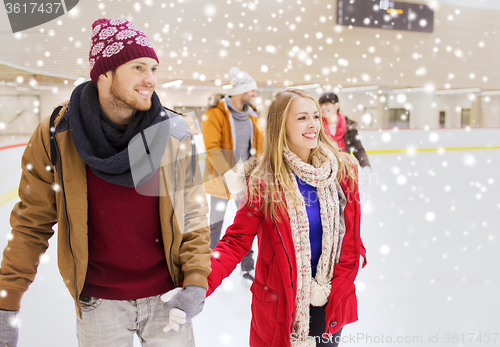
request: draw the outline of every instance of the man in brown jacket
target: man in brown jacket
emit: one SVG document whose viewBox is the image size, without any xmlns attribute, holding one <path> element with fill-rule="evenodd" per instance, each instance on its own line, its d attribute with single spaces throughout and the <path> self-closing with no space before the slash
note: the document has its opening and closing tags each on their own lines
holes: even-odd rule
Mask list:
<svg viewBox="0 0 500 347">
<path fill-rule="evenodd" d="M 44 119 L 34 132 L 23 155 L 19 196 L 21 200 L 11 213 L 12 236 L 3 254 L 0 272 L 0 346 L 16 346 L 18 333 L 14 323 L 23 294 L 34 279 L 41 254 L 46 251 L 54 223 L 58 223 L 58 264 L 63 280 L 75 302 L 79 346 L 107 347 L 129 345 L 135 333 L 150 346 L 195 346 L 191 319 L 202 310 L 206 294 L 211 254 L 209 246 L 208 209 L 191 131 L 183 117 L 163 107 L 155 91 L 158 58 L 147 36 L 125 19 L 100 19 L 94 23 L 90 54 L 91 81 L 77 86 L 68 102 L 58 107 L 50 118 Z M 168 299 L 161 295 L 168 292 Z"/>
<path fill-rule="evenodd" d="M 204 115 L 202 125 L 204 143 L 208 158 L 205 168 L 204 179 L 206 192 L 211 195 L 210 212 L 210 247 L 214 249 L 220 239 L 224 216 L 228 201 L 232 195 L 224 179 L 230 170 L 236 170 L 236 163 L 247 161 L 250 157 L 259 155 L 262 151 L 264 137 L 259 122 L 257 111 L 251 102 L 256 95 L 257 84 L 246 72 L 234 67 L 230 71 L 232 88 L 229 95 L 211 105 Z M 250 250 L 241 263 L 242 274 L 244 279 L 253 281 L 254 262 L 252 256 L 254 251 Z M 238 207 L 241 196 L 234 195 Z"/>
</svg>

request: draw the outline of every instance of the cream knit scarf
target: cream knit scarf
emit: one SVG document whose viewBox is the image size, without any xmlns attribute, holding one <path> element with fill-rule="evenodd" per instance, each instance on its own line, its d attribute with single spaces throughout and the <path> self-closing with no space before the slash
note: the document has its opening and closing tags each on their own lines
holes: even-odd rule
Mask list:
<svg viewBox="0 0 500 347">
<path fill-rule="evenodd" d="M 340 218 L 339 209 L 339 201 L 336 183 L 338 164 L 336 157 L 325 145 L 321 144 L 319 150 L 323 156 L 316 153 L 312 158 L 312 165 L 304 162 L 295 154 L 285 148 L 284 159 L 295 175 L 308 184 L 316 188 L 319 200 L 323 233 L 322 238 L 322 252 L 318 264 L 315 278 L 312 278 L 311 261 L 311 252 L 309 236 L 309 223 L 304 200 L 300 199 L 297 208 L 294 208 L 293 199 L 291 193 L 285 192 L 285 197 L 295 251 L 297 267 L 297 282 L 296 313 L 293 330 L 292 346 L 315 346 L 314 339 L 308 338 L 310 317 L 310 305 L 317 306 L 324 306 L 328 301 L 331 290 L 331 280 L 333 276 L 335 257 L 339 241 Z M 296 191 L 300 192 L 294 175 L 292 175 L 293 183 Z"/>
</svg>

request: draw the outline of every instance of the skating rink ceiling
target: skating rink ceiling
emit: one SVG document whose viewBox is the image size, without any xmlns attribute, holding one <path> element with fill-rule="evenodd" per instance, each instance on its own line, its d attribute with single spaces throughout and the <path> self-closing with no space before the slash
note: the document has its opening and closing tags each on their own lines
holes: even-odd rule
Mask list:
<svg viewBox="0 0 500 347">
<path fill-rule="evenodd" d="M 12 35 L 6 12 L 0 10 L 0 45 L 1 81 L 12 82 L 19 76 L 28 77 L 43 74 L 52 75 L 51 79 L 36 77 L 39 82 L 59 83 L 63 79 L 89 78 L 88 54 L 92 22 L 98 18 L 126 18 L 143 30 L 151 40 L 160 59 L 159 83 L 180 79 L 184 80 L 184 85 L 223 85 L 229 83 L 228 72 L 233 65 L 247 71 L 262 86 L 270 85 L 280 88 L 285 86 L 319 83 L 323 86 L 338 86 L 347 87 L 376 85 L 389 88 L 423 87 L 428 86 L 437 89 L 480 88 L 484 90 L 500 90 L 500 69 L 495 67 L 500 53 L 498 38 L 500 34 L 500 9 L 466 7 L 468 1 L 420 2 L 432 5 L 435 13 L 433 34 L 340 26 L 336 26 L 336 1 L 284 0 L 257 0 L 251 1 L 223 0 L 80 0 L 78 6 L 68 13 L 48 23 Z M 477 0 L 478 6 L 486 6 L 488 2 Z"/>
</svg>

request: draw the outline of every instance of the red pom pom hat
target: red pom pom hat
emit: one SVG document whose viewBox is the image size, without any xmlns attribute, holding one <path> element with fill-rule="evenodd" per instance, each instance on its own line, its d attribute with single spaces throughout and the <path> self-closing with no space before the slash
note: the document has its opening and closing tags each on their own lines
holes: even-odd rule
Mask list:
<svg viewBox="0 0 500 347">
<path fill-rule="evenodd" d="M 114 69 L 127 62 L 139 58 L 148 57 L 154 59 L 159 63 L 158 58 L 149 40 L 144 33 L 131 23 L 124 19 L 98 19 L 93 23 L 92 28 L 93 28 L 89 55 L 90 69 L 91 67 L 90 76 L 93 82 L 96 83 L 100 75 Z"/>
</svg>

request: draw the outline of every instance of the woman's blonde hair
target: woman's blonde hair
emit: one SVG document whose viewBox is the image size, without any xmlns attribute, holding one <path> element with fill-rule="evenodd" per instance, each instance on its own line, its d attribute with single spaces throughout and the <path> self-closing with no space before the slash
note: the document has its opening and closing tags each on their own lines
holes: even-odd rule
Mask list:
<svg viewBox="0 0 500 347">
<path fill-rule="evenodd" d="M 284 149 L 288 147 L 286 138 L 285 125 L 289 110 L 295 99 L 300 98 L 307 98 L 314 101 L 320 114 L 320 122 L 321 126 L 318 137 L 318 143 L 324 143 L 334 154 L 338 161 L 338 178 L 339 182 L 348 176 L 351 186 L 355 184 L 357 177 L 353 168 L 358 162 L 352 155 L 339 151 L 338 147 L 332 142 L 324 130 L 320 108 L 315 99 L 305 91 L 298 89 L 287 89 L 276 94 L 269 108 L 262 155 L 258 159 L 258 164 L 251 172 L 248 179 L 249 189 L 249 201 L 253 201 L 254 198 L 259 197 L 266 203 L 262 204 L 266 218 L 270 214 L 274 219 L 279 220 L 279 211 L 286 214 L 286 209 L 283 196 L 283 191 L 291 192 L 295 204 L 300 200 L 300 193 L 294 188 L 291 170 L 283 158 Z M 312 150 L 309 158 L 318 151 L 319 145 Z M 264 181 L 264 186 L 260 184 Z"/>
</svg>

